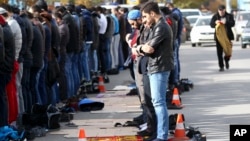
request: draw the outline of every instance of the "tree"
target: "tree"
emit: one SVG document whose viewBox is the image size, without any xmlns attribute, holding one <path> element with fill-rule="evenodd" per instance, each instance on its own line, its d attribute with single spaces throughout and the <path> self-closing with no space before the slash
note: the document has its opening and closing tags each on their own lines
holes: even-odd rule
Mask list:
<svg viewBox="0 0 250 141">
<path fill-rule="evenodd" d="M 202 5 L 203 5 L 209 2 L 209 0 L 185 0 L 185 2 L 182 1 L 184 0 L 174 0 L 174 5 L 179 8 L 200 8 L 201 6 Z"/>
</svg>

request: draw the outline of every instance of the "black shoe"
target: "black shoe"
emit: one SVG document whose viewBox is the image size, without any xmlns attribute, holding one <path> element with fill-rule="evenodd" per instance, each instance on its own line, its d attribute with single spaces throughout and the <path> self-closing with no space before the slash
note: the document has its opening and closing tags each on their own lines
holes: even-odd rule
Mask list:
<svg viewBox="0 0 250 141">
<path fill-rule="evenodd" d="M 226 70 L 227 69 L 229 69 L 229 61 L 225 61 Z"/>
<path fill-rule="evenodd" d="M 119 70 L 117 68 L 113 68 L 113 69 L 107 71 L 107 74 L 112 75 L 114 75 L 119 74 Z"/>
<path fill-rule="evenodd" d="M 152 136 L 144 138 L 143 141 L 151 141 L 157 138 L 157 136 L 158 135 L 154 134 Z"/>
<path fill-rule="evenodd" d="M 143 114 L 142 114 L 138 116 L 133 118 L 133 121 L 142 121 L 143 119 Z"/>
<path fill-rule="evenodd" d="M 152 136 L 153 134 L 153 132 L 152 132 L 147 129 L 145 130 L 139 131 L 138 130 L 137 135 L 144 137 L 145 136 Z"/>
<path fill-rule="evenodd" d="M 224 68 L 220 68 L 219 70 L 220 72 L 224 71 Z"/>
<path fill-rule="evenodd" d="M 110 81 L 108 76 L 105 72 L 105 74 L 103 74 L 104 83 L 109 83 Z"/>
</svg>

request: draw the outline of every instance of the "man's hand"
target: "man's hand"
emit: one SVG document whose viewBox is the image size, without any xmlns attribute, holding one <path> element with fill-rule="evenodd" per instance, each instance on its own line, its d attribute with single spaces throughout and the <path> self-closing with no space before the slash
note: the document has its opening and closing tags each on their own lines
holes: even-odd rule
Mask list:
<svg viewBox="0 0 250 141">
<path fill-rule="evenodd" d="M 154 48 L 150 46 L 147 44 L 146 44 L 142 46 L 141 49 L 143 52 L 150 54 L 154 52 Z"/>
<path fill-rule="evenodd" d="M 220 24 L 222 22 L 220 20 L 216 20 L 215 23 L 216 24 Z"/>
<path fill-rule="evenodd" d="M 141 46 L 139 46 L 136 48 L 137 47 L 131 48 L 132 54 L 136 55 L 137 56 L 143 56 L 145 55 L 139 52 L 139 47 Z"/>
<path fill-rule="evenodd" d="M 129 40 L 132 40 L 128 38 L 130 38 L 131 34 L 132 33 L 128 33 L 128 35 L 127 33 L 125 38 L 127 43 L 129 43 Z"/>
</svg>

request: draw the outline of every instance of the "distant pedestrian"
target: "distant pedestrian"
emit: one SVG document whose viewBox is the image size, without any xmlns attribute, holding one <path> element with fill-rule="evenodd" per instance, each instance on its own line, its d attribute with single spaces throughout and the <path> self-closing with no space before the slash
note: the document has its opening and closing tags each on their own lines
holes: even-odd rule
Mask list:
<svg viewBox="0 0 250 141">
<path fill-rule="evenodd" d="M 224 5 L 220 5 L 218 8 L 218 12 L 214 15 L 213 16 L 211 20 L 210 25 L 213 28 L 215 28 L 215 37 L 217 53 L 219 67 L 219 71 L 224 71 L 223 52 L 224 50 L 224 57 L 225 65 L 226 69 L 229 69 L 229 61 L 231 57 L 232 50 L 232 44 L 231 40 L 234 40 L 234 36 L 232 31 L 232 27 L 235 25 L 235 21 L 233 15 L 226 12 L 225 6 Z M 221 27 L 223 28 L 218 28 Z"/>
</svg>

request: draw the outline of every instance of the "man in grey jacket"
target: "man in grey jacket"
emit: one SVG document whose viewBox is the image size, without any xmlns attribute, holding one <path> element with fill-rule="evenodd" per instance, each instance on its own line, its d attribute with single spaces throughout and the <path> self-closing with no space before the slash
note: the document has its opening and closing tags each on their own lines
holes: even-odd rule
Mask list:
<svg viewBox="0 0 250 141">
<path fill-rule="evenodd" d="M 157 137 L 154 141 L 166 141 L 168 137 L 168 114 L 166 102 L 166 92 L 168 85 L 168 80 L 170 72 L 174 67 L 173 52 L 173 47 L 172 49 L 173 41 L 173 35 L 170 26 L 166 24 L 165 19 L 161 16 L 159 8 L 157 3 L 149 1 L 141 7 L 143 24 L 144 23 L 150 26 L 150 33 L 148 37 L 147 43 L 140 45 L 137 49 L 138 52 L 143 54 L 149 56 L 148 64 L 147 68 L 150 84 L 152 100 L 153 105 L 156 113 L 157 121 Z"/>
</svg>

